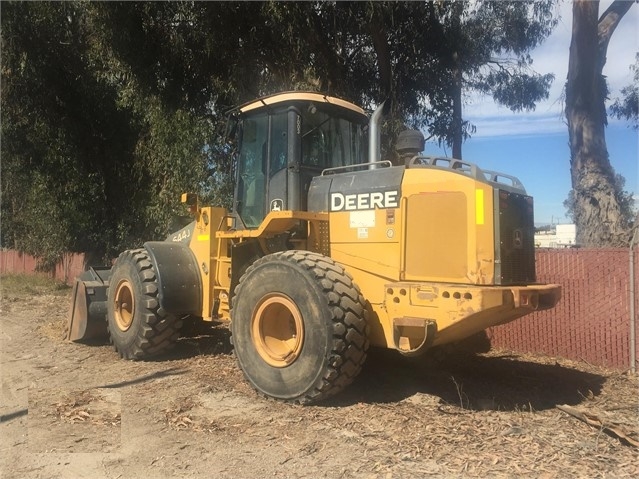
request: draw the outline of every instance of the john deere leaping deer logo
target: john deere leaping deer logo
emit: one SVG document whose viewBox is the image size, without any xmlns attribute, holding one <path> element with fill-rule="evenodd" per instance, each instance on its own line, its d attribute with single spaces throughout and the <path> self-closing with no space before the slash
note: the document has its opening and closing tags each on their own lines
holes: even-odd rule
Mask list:
<svg viewBox="0 0 639 479">
<path fill-rule="evenodd" d="M 270 211 L 282 211 L 283 207 L 283 200 L 279 199 L 273 199 L 270 204 Z"/>
<path fill-rule="evenodd" d="M 517 249 L 522 249 L 523 247 L 523 232 L 519 229 L 515 229 L 513 232 L 513 247 Z"/>
</svg>

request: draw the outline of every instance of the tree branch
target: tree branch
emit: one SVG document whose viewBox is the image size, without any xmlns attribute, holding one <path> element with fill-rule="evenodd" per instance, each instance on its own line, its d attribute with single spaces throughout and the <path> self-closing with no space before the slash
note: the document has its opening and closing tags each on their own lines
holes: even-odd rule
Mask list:
<svg viewBox="0 0 639 479">
<path fill-rule="evenodd" d="M 389 95 L 392 89 L 391 56 L 388 43 L 386 36 L 386 30 L 379 13 L 376 8 L 373 14 L 369 27 L 369 33 L 371 37 L 374 49 L 376 54 L 380 77 L 381 89 L 384 95 Z"/>
<path fill-rule="evenodd" d="M 638 0 L 615 0 L 601 16 L 598 22 L 598 38 L 599 60 L 599 67 L 601 71 L 606 62 L 606 55 L 608 46 L 610 39 L 621 19 L 628 11 L 634 3 L 638 3 Z"/>
<path fill-rule="evenodd" d="M 557 408 L 589 425 L 599 429 L 612 436 L 620 439 L 622 443 L 632 446 L 639 447 L 639 442 L 637 439 L 637 431 L 630 430 L 629 428 L 622 424 L 613 422 L 606 422 L 591 413 L 580 410 L 567 405 L 556 405 Z"/>
</svg>

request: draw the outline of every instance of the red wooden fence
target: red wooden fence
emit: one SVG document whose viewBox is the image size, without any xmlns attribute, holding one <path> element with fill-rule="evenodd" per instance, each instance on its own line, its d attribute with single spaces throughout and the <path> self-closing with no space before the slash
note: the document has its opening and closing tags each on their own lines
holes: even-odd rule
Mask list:
<svg viewBox="0 0 639 479">
<path fill-rule="evenodd" d="M 36 259 L 29 255 L 13 250 L 0 250 L 0 274 L 12 273 L 17 274 L 34 274 L 38 273 Z M 57 264 L 54 272 L 44 273 L 39 274 L 47 274 L 57 280 L 68 284 L 72 284 L 75 277 L 80 275 L 85 269 L 84 254 L 77 254 L 69 253 L 64 255 L 63 260 Z"/>
<path fill-rule="evenodd" d="M 630 367 L 630 330 L 631 326 L 630 309 L 630 269 L 628 249 L 550 249 L 536 251 L 537 278 L 539 282 L 561 284 L 563 289 L 561 302 L 554 309 L 535 313 L 505 325 L 489 329 L 489 336 L 494 347 L 506 348 L 521 352 L 538 353 L 586 361 L 593 364 L 625 369 Z M 639 250 L 635 250 L 635 317 L 639 309 L 639 287 L 637 283 L 639 264 Z M 639 357 L 639 349 L 635 345 L 636 357 Z"/>
</svg>

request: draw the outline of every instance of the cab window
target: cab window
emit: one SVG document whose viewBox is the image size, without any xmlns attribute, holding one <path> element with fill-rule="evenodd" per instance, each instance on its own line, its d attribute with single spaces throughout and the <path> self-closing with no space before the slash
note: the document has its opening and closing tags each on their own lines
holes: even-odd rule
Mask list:
<svg viewBox="0 0 639 479">
<path fill-rule="evenodd" d="M 302 118 L 302 166 L 321 169 L 333 167 L 354 165 L 362 162 L 365 157 L 365 144 L 362 125 L 317 109 L 303 109 Z"/>
</svg>

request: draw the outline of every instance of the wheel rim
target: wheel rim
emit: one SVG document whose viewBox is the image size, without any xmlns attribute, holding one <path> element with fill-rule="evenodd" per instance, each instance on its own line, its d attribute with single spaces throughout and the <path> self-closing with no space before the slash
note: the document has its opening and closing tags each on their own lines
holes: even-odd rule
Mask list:
<svg viewBox="0 0 639 479">
<path fill-rule="evenodd" d="M 304 337 L 304 328 L 301 313 L 293 301 L 285 295 L 277 294 L 266 295 L 255 308 L 251 321 L 252 337 L 256 350 L 265 362 L 272 366 L 280 368 L 290 365 L 299 357 L 302 349 Z"/>
<path fill-rule="evenodd" d="M 131 326 L 133 320 L 135 309 L 135 303 L 132 286 L 130 282 L 126 280 L 122 280 L 118 285 L 116 290 L 114 302 L 115 304 L 114 312 L 115 322 L 118 328 L 122 331 L 127 331 Z"/>
</svg>

